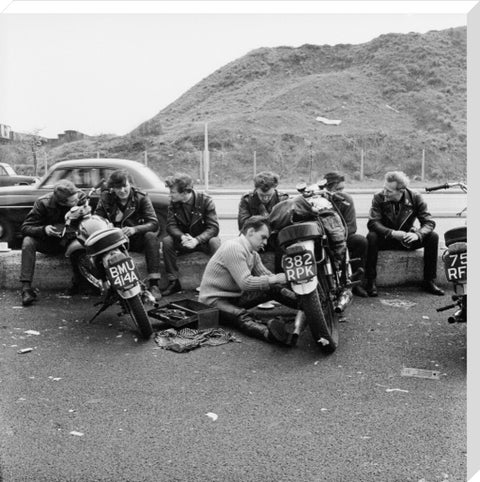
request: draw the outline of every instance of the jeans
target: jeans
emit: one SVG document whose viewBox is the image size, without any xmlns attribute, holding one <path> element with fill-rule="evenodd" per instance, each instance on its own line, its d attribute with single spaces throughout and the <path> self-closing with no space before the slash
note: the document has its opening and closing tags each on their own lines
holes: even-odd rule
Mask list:
<svg viewBox="0 0 480 482">
<path fill-rule="evenodd" d="M 20 282 L 32 282 L 34 275 L 37 251 L 49 255 L 60 255 L 65 253 L 69 243 L 65 243 L 64 239 L 53 237 L 49 237 L 45 239 L 41 239 L 28 236 L 24 236 L 22 243 L 21 262 Z M 71 259 L 74 279 L 78 279 L 79 274 L 77 264 Z"/>
<path fill-rule="evenodd" d="M 141 253 L 141 252 L 145 252 L 146 266 L 148 275 L 148 279 L 160 279 L 160 241 L 156 233 L 152 232 L 147 232 L 143 234 L 136 234 L 129 238 L 129 251 Z"/>
<path fill-rule="evenodd" d="M 352 272 L 354 273 L 360 268 L 365 269 L 367 254 L 368 243 L 366 237 L 362 235 L 358 234 L 354 234 L 347 237 L 347 246 L 351 260 L 358 259 L 358 261 L 351 262 Z"/>
<path fill-rule="evenodd" d="M 189 249 L 182 246 L 180 239 L 175 239 L 170 236 L 166 236 L 163 240 L 163 256 L 166 270 L 169 281 L 176 280 L 179 278 L 179 272 L 177 264 L 177 256 L 180 254 L 188 254 L 196 251 L 200 251 L 210 255 L 212 255 L 217 251 L 220 246 L 221 242 L 219 237 L 214 237 L 209 239 L 208 243 L 200 243 L 193 249 Z"/>
<path fill-rule="evenodd" d="M 436 278 L 437 268 L 438 246 L 439 238 L 437 233 L 433 231 L 423 237 L 422 241 L 418 240 L 414 242 L 408 247 L 403 246 L 400 242 L 392 238 L 387 239 L 370 230 L 367 236 L 368 245 L 366 267 L 366 280 L 375 280 L 377 276 L 377 272 L 378 250 L 397 250 L 410 251 L 424 247 L 424 262 L 423 279 L 426 281 L 432 281 Z"/>
</svg>

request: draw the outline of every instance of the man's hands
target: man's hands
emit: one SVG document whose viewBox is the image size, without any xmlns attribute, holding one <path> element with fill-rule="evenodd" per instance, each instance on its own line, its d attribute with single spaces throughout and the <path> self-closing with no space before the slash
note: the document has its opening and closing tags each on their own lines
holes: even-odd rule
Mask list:
<svg viewBox="0 0 480 482">
<path fill-rule="evenodd" d="M 122 227 L 122 231 L 125 235 L 125 236 L 129 237 L 133 236 L 136 232 L 135 228 L 134 227 L 130 227 L 124 226 L 126 227 Z"/>
<path fill-rule="evenodd" d="M 392 231 L 392 236 L 394 239 L 407 244 L 410 244 L 419 239 L 420 239 L 418 234 L 414 232 L 396 231 Z"/>
<path fill-rule="evenodd" d="M 181 243 L 183 247 L 190 249 L 194 249 L 199 243 L 197 239 L 193 237 L 189 234 L 185 234 L 181 236 Z"/>
<path fill-rule="evenodd" d="M 55 237 L 60 238 L 62 233 L 62 232 L 58 230 L 55 226 L 51 225 L 47 225 L 44 229 L 45 230 L 45 234 L 50 237 Z"/>
</svg>

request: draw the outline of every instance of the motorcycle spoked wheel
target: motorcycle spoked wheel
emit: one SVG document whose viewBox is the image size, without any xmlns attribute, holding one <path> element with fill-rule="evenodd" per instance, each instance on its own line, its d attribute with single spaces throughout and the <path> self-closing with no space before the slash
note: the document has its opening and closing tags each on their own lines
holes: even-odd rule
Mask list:
<svg viewBox="0 0 480 482">
<path fill-rule="evenodd" d="M 322 352 L 326 354 L 330 354 L 334 352 L 338 346 L 339 339 L 338 320 L 338 315 L 334 310 L 333 303 L 329 297 L 325 279 L 319 277 L 319 283 L 316 290 L 306 295 L 302 296 L 302 307 L 313 338 Z"/>
<path fill-rule="evenodd" d="M 92 272 L 92 267 L 87 256 L 85 255 L 81 255 L 78 260 L 78 268 L 81 274 L 87 281 L 89 283 L 93 286 L 101 291 L 103 288 L 103 284 L 99 276 L 95 276 Z"/>
<path fill-rule="evenodd" d="M 127 310 L 130 316 L 134 322 L 140 334 L 143 339 L 149 339 L 153 332 L 153 329 L 151 324 L 147 313 L 139 295 L 135 295 L 134 297 L 122 300 L 126 305 Z"/>
</svg>

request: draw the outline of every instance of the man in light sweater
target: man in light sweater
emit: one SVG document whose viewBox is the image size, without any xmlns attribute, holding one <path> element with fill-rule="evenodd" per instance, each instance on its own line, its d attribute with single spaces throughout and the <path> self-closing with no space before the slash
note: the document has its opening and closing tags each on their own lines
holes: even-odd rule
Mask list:
<svg viewBox="0 0 480 482">
<path fill-rule="evenodd" d="M 252 216 L 243 223 L 240 237 L 224 242 L 209 261 L 207 265 L 201 281 L 199 301 L 219 309 L 220 322 L 234 327 L 253 337 L 272 342 L 287 344 L 288 335 L 285 329 L 284 323 L 277 319 L 269 320 L 266 324 L 260 323 L 248 309 L 256 306 L 260 303 L 273 299 L 291 308 L 298 309 L 298 302 L 295 294 L 283 286 L 287 283 L 285 273 L 272 274 L 263 264 L 258 253 L 267 243 L 270 233 L 268 222 L 263 216 Z"/>
</svg>

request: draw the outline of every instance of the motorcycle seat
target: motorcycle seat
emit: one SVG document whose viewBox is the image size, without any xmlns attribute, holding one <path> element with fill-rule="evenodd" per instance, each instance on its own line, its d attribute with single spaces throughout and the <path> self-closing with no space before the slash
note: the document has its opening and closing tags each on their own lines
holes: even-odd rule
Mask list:
<svg viewBox="0 0 480 482">
<path fill-rule="evenodd" d="M 323 235 L 323 231 L 319 223 L 313 221 L 311 222 L 307 222 L 294 224 L 286 227 L 281 230 L 278 234 L 277 240 L 280 246 L 293 242 L 297 241 L 313 239 L 319 238 Z"/>
<path fill-rule="evenodd" d="M 467 226 L 461 226 L 445 231 L 444 236 L 445 244 L 447 247 L 454 243 L 463 242 L 467 241 Z"/>
</svg>

